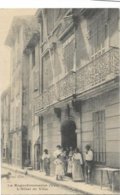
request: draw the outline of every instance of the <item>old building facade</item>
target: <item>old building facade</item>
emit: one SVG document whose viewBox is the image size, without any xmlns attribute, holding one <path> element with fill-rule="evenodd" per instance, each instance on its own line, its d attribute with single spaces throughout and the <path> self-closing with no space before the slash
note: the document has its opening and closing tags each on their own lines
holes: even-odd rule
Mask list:
<svg viewBox="0 0 120 195">
<path fill-rule="evenodd" d="M 11 156 L 12 160 L 12 164 L 16 165 L 17 166 L 23 167 L 26 162 L 28 153 L 28 109 L 29 87 L 29 72 L 28 59 L 27 55 L 24 55 L 24 48 L 26 45 L 31 35 L 32 29 L 35 29 L 35 26 L 34 17 L 30 16 L 24 16 L 26 17 L 20 16 L 22 17 L 16 17 L 14 18 L 5 43 L 11 47 L 11 95 L 10 106 L 11 104 L 10 111 L 10 147 L 12 152 Z"/>
<path fill-rule="evenodd" d="M 39 77 L 38 82 L 40 83 L 39 88 L 34 101 L 35 105 L 35 115 L 34 126 L 38 133 L 37 137 L 39 137 L 39 147 L 43 149 L 47 148 L 52 156 L 53 152 L 58 144 L 62 145 L 64 148 L 68 146 L 77 147 L 84 153 L 86 144 L 90 144 L 94 151 L 94 160 L 98 165 L 114 167 L 119 167 L 119 161 L 120 157 L 119 148 L 120 144 L 119 135 L 120 131 L 119 126 L 119 48 L 118 38 L 119 40 L 119 11 L 116 9 L 46 9 L 42 10 L 38 10 L 37 15 L 40 25 L 40 58 Z M 31 161 L 35 160 L 33 155 Z M 38 161 L 40 159 L 38 154 Z M 97 179 L 97 174 L 95 176 Z"/>
<path fill-rule="evenodd" d="M 2 94 L 1 99 L 1 153 L 2 161 L 8 163 L 10 163 L 10 158 L 11 154 L 10 156 L 9 143 L 9 138 L 10 122 L 10 88 L 6 89 Z"/>
<path fill-rule="evenodd" d="M 29 114 L 27 115 L 29 116 L 28 119 L 29 120 L 28 125 L 28 159 L 29 161 L 35 169 L 39 169 L 40 167 L 40 163 L 37 161 L 36 156 L 37 154 L 39 157 L 40 152 L 39 147 L 39 139 L 38 126 L 36 129 L 35 123 L 36 117 L 35 119 L 34 106 L 34 97 L 35 99 L 36 95 L 39 95 L 39 84 L 40 86 L 39 79 L 39 63 L 40 61 L 39 56 L 40 58 L 39 51 L 40 53 L 39 47 L 40 33 L 39 24 L 37 20 L 33 22 L 36 23 L 36 28 L 33 28 L 33 31 L 31 31 L 31 36 L 30 36 L 26 45 L 24 48 L 24 55 L 27 56 L 28 60 L 29 63 L 27 65 L 29 70 L 28 75 L 29 90 L 28 109 Z"/>
<path fill-rule="evenodd" d="M 64 9 L 43 10 L 37 13 L 40 21 L 41 30 L 40 33 L 40 75 L 40 81 L 39 96 L 35 98 L 35 115 L 43 118 L 42 126 L 43 130 L 43 148 L 48 148 L 52 153 L 57 143 L 61 144 L 65 147 L 69 145 L 74 147 L 79 146 L 84 153 L 84 148 L 85 144 L 90 143 L 94 149 L 96 161 L 117 167 L 118 158 L 119 148 L 117 151 L 116 147 L 110 147 L 112 142 L 112 146 L 116 145 L 119 146 L 119 140 L 116 140 L 119 134 L 119 112 L 118 108 L 119 100 L 118 86 L 119 84 L 118 75 L 119 53 L 118 46 L 119 29 L 118 31 L 119 17 L 118 9 L 78 9 L 76 10 Z M 70 130 L 69 123 L 73 124 L 73 129 Z M 74 141 L 70 138 L 70 134 L 74 137 Z M 112 161 L 113 155 L 116 160 Z M 113 136 L 114 132 L 117 137 Z M 51 144 L 51 139 L 53 140 Z"/>
<path fill-rule="evenodd" d="M 64 147 L 78 147 L 84 155 L 85 151 L 85 145 L 90 143 L 94 152 L 94 161 L 99 166 L 107 166 L 119 168 L 120 153 L 119 149 L 120 145 L 119 110 L 119 24 L 119 9 L 40 9 L 36 11 L 35 19 L 32 25 L 25 22 L 19 23 L 18 27 L 15 26 L 8 36 L 12 49 L 13 57 L 15 57 L 18 50 L 14 48 L 18 41 L 17 32 L 21 32 L 20 48 L 21 58 L 20 62 L 16 63 L 15 70 L 12 74 L 11 85 L 11 110 L 10 115 L 11 119 L 10 127 L 12 144 L 18 144 L 12 151 L 12 163 L 20 165 L 24 164 L 25 159 L 29 160 L 29 164 L 36 169 L 42 169 L 41 156 L 44 148 L 48 148 L 52 161 L 54 151 L 58 143 Z M 15 81 L 19 81 L 19 94 L 15 93 Z M 51 174 L 54 174 L 54 166 L 51 162 Z M 98 182 L 98 174 L 94 173 L 95 181 Z M 13 40 L 13 34 L 16 38 Z"/>
</svg>

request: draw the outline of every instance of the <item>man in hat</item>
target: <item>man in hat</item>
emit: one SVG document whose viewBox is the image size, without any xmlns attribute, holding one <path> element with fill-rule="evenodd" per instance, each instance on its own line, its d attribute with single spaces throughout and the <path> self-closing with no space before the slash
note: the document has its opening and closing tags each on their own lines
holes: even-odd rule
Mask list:
<svg viewBox="0 0 120 195">
<path fill-rule="evenodd" d="M 93 164 L 93 152 L 90 145 L 86 145 L 85 150 L 86 148 L 85 159 L 85 175 L 86 173 L 85 182 L 87 183 L 91 183 L 91 179 Z"/>
</svg>

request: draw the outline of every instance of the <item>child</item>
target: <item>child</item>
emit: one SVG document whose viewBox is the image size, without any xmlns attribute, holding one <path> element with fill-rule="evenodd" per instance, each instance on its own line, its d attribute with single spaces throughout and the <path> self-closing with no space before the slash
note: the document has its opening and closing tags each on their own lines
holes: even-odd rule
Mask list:
<svg viewBox="0 0 120 195">
<path fill-rule="evenodd" d="M 64 172 L 64 167 L 63 163 L 61 159 L 61 155 L 57 155 L 57 157 L 55 161 L 54 162 L 55 166 L 56 164 L 56 172 L 55 170 L 56 176 L 56 180 L 63 180 Z"/>
<path fill-rule="evenodd" d="M 50 157 L 48 153 L 48 150 L 46 149 L 45 148 L 44 153 L 42 157 L 43 162 L 44 166 L 44 171 L 45 169 L 46 176 L 50 176 Z"/>
</svg>

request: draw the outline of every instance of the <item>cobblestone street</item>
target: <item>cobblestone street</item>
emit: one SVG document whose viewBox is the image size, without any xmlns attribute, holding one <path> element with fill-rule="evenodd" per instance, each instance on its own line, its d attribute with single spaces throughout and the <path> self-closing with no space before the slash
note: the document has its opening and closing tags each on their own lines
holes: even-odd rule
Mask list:
<svg viewBox="0 0 120 195">
<path fill-rule="evenodd" d="M 56 185 L 38 180 L 22 174 L 9 171 L 11 172 L 11 175 L 9 179 L 3 178 L 2 181 L 2 195 L 25 195 L 29 194 L 33 195 L 44 194 L 56 194 L 56 191 L 59 194 L 64 194 L 64 195 L 68 194 L 71 195 L 76 194 L 80 194 L 80 192 L 74 191 L 60 187 Z M 2 169 L 2 174 L 7 174 L 8 172 L 8 170 L 4 169 Z"/>
</svg>

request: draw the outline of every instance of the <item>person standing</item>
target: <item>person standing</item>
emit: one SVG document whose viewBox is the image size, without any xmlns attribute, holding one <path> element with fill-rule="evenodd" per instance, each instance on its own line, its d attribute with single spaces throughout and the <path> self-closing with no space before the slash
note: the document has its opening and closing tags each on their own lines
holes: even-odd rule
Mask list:
<svg viewBox="0 0 120 195">
<path fill-rule="evenodd" d="M 64 167 L 63 163 L 61 159 L 61 155 L 58 155 L 55 161 L 54 162 L 54 163 L 56 167 L 55 172 L 56 176 L 56 180 L 63 180 L 64 174 Z"/>
<path fill-rule="evenodd" d="M 86 148 L 85 159 L 85 175 L 86 173 L 85 182 L 87 183 L 91 183 L 91 179 L 93 166 L 93 152 L 90 146 L 91 145 L 86 145 L 85 150 Z"/>
<path fill-rule="evenodd" d="M 73 150 L 71 146 L 69 149 L 68 157 L 68 161 L 67 172 L 68 176 L 72 178 L 72 162 Z"/>
<path fill-rule="evenodd" d="M 69 152 L 69 156 L 73 156 L 73 149 L 70 145 Z"/>
<path fill-rule="evenodd" d="M 59 144 L 58 146 L 57 144 L 56 149 L 53 154 L 54 158 L 57 158 L 58 155 L 62 153 L 62 148 Z"/>
<path fill-rule="evenodd" d="M 81 165 L 83 165 L 83 161 L 82 156 L 78 148 L 76 148 L 72 157 L 72 175 L 73 181 L 79 181 L 84 180 L 83 173 Z"/>
<path fill-rule="evenodd" d="M 67 172 L 67 158 L 66 151 L 64 149 L 61 154 L 59 155 L 61 155 L 61 159 L 63 163 L 63 165 L 65 176 Z"/>
<path fill-rule="evenodd" d="M 45 149 L 43 154 L 42 157 L 44 168 L 46 175 L 46 176 L 50 176 L 50 157 L 48 153 L 48 151 L 49 150 Z"/>
</svg>

